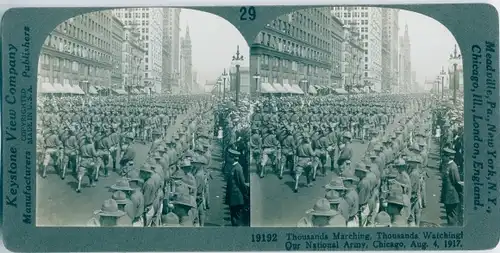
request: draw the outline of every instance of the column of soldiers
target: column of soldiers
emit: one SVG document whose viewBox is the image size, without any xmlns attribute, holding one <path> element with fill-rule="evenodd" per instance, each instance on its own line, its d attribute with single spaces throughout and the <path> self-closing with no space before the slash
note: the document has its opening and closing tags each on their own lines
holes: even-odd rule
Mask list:
<svg viewBox="0 0 500 253">
<path fill-rule="evenodd" d="M 275 171 L 281 179 L 284 171 L 289 171 L 296 181 L 294 191 L 298 192 L 299 181 L 304 174 L 307 186 L 312 186 L 317 176 L 326 176 L 331 169 L 332 182 L 325 186 L 326 193 L 297 225 L 302 226 L 347 226 L 351 227 L 380 226 L 420 226 L 422 209 L 426 204 L 425 183 L 428 176 L 426 172 L 431 132 L 430 120 L 431 116 L 431 97 L 426 94 L 398 95 L 360 95 L 348 100 L 344 97 L 274 98 L 264 99 L 262 104 L 253 115 L 251 143 L 252 152 L 260 176 L 264 177 L 268 171 Z M 369 143 L 365 154 L 358 159 L 351 146 L 353 139 Z"/>
<path fill-rule="evenodd" d="M 37 134 L 37 154 L 42 177 L 47 177 L 47 168 L 54 169 L 64 179 L 67 170 L 78 179 L 77 193 L 81 191 L 81 183 L 86 176 L 91 187 L 95 187 L 99 177 L 107 177 L 113 170 L 123 178 L 110 188 L 114 190 L 112 198 L 106 201 L 89 224 L 103 226 L 123 225 L 138 226 L 204 226 L 205 211 L 209 208 L 208 185 L 210 175 L 207 169 L 211 160 L 210 145 L 210 117 L 201 117 L 211 109 L 210 97 L 205 96 L 169 96 L 108 97 L 72 98 L 41 99 L 39 103 Z M 137 161 L 134 145 L 136 141 L 151 144 L 146 161 Z"/>
</svg>

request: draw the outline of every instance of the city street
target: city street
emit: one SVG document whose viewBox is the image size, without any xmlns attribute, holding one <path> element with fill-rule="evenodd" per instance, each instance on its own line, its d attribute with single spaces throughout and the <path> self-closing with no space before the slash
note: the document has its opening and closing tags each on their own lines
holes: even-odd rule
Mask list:
<svg viewBox="0 0 500 253">
<path fill-rule="evenodd" d="M 110 173 L 110 177 L 101 177 L 95 188 L 90 188 L 86 187 L 88 181 L 85 177 L 81 193 L 76 193 L 77 181 L 72 175 L 63 180 L 52 171 L 44 180 L 39 174 L 37 178 L 37 225 L 42 226 L 85 226 L 88 220 L 93 216 L 93 212 L 99 209 L 105 200 L 111 198 L 112 193 L 110 191 L 109 186 L 113 185 L 120 177 L 115 173 Z M 224 208 L 224 198 L 225 182 L 220 172 L 220 162 L 216 158 L 219 153 L 214 145 L 212 168 L 217 168 L 211 172 L 213 178 L 210 182 L 210 208 L 207 212 L 206 226 L 224 226 L 230 224 L 229 219 L 229 212 L 227 208 Z M 142 164 L 146 159 L 149 146 L 139 143 L 134 143 L 137 155 L 136 156 L 135 164 Z M 169 128 L 172 134 L 176 130 L 182 118 L 177 121 L 177 126 Z"/>
<path fill-rule="evenodd" d="M 268 173 L 265 178 L 261 178 L 255 173 L 251 173 L 252 197 L 251 205 L 252 211 L 251 221 L 253 226 L 270 227 L 296 227 L 299 220 L 304 216 L 306 211 L 312 207 L 318 199 L 324 196 L 325 190 L 323 187 L 328 183 L 331 178 L 331 172 L 326 177 L 318 176 L 312 187 L 306 187 L 305 182 L 305 178 L 301 178 L 298 194 L 293 192 L 294 182 L 293 178 L 289 175 L 285 175 L 281 181 L 275 174 Z M 446 224 L 443 206 L 439 202 L 441 182 L 437 167 L 438 156 L 429 155 L 429 178 L 427 180 L 427 206 L 422 213 L 422 222 L 428 226 L 442 225 Z M 367 143 L 363 144 L 355 139 L 352 144 L 353 154 L 352 164 L 359 162 L 367 147 Z M 390 131 L 393 126 L 389 126 L 388 131 Z M 436 147 L 431 147 L 434 152 Z"/>
</svg>

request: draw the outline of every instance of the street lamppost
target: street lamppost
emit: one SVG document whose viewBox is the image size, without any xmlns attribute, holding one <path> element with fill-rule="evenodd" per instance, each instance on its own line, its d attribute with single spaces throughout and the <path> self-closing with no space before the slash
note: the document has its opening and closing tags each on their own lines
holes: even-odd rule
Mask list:
<svg viewBox="0 0 500 253">
<path fill-rule="evenodd" d="M 224 72 L 222 73 L 223 85 L 223 101 L 225 101 L 225 97 L 226 85 L 226 81 L 228 78 L 228 73 L 227 73 L 225 68 L 224 67 Z"/>
<path fill-rule="evenodd" d="M 456 96 L 458 83 L 457 82 L 457 77 L 456 73 L 457 69 L 457 65 L 461 63 L 461 56 L 457 51 L 457 45 L 455 44 L 454 50 L 453 54 L 450 54 L 450 62 L 453 66 L 453 103 L 455 106 L 456 102 Z"/>
<path fill-rule="evenodd" d="M 444 71 L 444 66 L 442 66 L 442 69 L 440 73 L 441 77 L 441 97 L 443 100 L 444 96 L 444 78 L 446 74 L 445 69 Z"/>
<path fill-rule="evenodd" d="M 441 80 L 439 76 L 437 76 L 435 81 L 436 85 L 437 95 L 439 95 L 440 84 Z"/>
<path fill-rule="evenodd" d="M 233 56 L 232 59 L 235 64 L 236 68 L 236 82 L 235 101 L 236 107 L 238 107 L 239 99 L 239 95 L 241 82 L 240 77 L 240 67 L 244 59 L 243 55 L 241 55 L 239 50 L 239 46 L 238 44 L 236 55 Z"/>
<path fill-rule="evenodd" d="M 217 86 L 218 96 L 219 100 L 221 97 L 221 85 L 222 81 L 220 79 L 217 81 Z"/>
<path fill-rule="evenodd" d="M 259 84 L 259 79 L 261 78 L 258 72 L 256 70 L 256 72 L 253 76 L 254 80 L 255 78 L 257 93 L 258 91 L 258 96 L 260 96 L 262 91 L 261 88 L 261 86 Z"/>
</svg>

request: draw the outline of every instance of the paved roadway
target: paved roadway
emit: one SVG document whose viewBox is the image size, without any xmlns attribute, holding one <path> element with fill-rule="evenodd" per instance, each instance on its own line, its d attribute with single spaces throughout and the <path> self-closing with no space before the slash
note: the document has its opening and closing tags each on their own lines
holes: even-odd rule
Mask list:
<svg viewBox="0 0 500 253">
<path fill-rule="evenodd" d="M 37 226 L 85 226 L 87 222 L 92 216 L 94 211 L 99 209 L 105 200 L 111 198 L 111 194 L 109 187 L 113 184 L 120 178 L 116 173 L 112 172 L 108 178 L 101 177 L 95 188 L 85 187 L 88 183 L 87 179 L 84 179 L 81 193 L 76 193 L 77 181 L 72 175 L 63 180 L 51 170 L 45 179 L 41 178 L 38 173 L 37 178 Z M 225 190 L 225 182 L 220 172 L 220 163 L 216 156 L 221 153 L 214 144 L 213 159 L 213 168 L 212 173 L 213 179 L 210 183 L 210 208 L 207 212 L 207 217 L 206 226 L 225 226 L 230 224 L 229 213 L 228 209 L 223 202 Z M 135 161 L 136 164 L 142 164 L 146 159 L 149 146 L 139 143 L 134 144 L 137 153 Z M 180 124 L 181 118 L 176 125 L 170 128 L 171 133 L 175 132 Z"/>
<path fill-rule="evenodd" d="M 312 187 L 306 187 L 304 176 L 300 180 L 298 193 L 293 193 L 294 181 L 290 175 L 285 175 L 281 181 L 275 174 L 270 173 L 261 179 L 254 171 L 251 174 L 251 207 L 252 213 L 251 220 L 252 226 L 263 227 L 296 227 L 298 220 L 304 216 L 306 211 L 312 207 L 318 199 L 324 196 L 325 192 L 324 187 L 331 179 L 331 172 L 325 176 L 318 176 Z M 425 223 L 436 224 L 442 224 L 442 212 L 444 212 L 442 206 L 439 202 L 440 182 L 439 176 L 436 169 L 429 169 L 429 174 L 430 178 L 427 181 L 427 195 L 428 203 L 422 214 L 422 219 Z M 354 140 L 352 144 L 353 152 L 352 164 L 359 162 L 365 152 L 368 144 Z M 429 162 L 436 167 L 436 160 Z M 388 129 L 390 131 L 395 125 L 391 125 Z"/>
</svg>

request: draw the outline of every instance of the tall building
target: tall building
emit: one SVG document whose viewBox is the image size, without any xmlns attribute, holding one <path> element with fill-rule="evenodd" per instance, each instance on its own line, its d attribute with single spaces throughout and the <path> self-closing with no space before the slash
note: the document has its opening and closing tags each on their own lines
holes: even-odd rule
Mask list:
<svg viewBox="0 0 500 253">
<path fill-rule="evenodd" d="M 417 82 L 416 75 L 416 71 L 411 71 L 411 86 L 410 90 L 413 91 L 417 91 L 418 86 L 417 88 L 416 86 Z"/>
<path fill-rule="evenodd" d="M 91 86 L 111 87 L 111 76 L 113 55 L 112 46 L 112 16 L 111 11 L 100 11 L 86 14 L 71 18 L 58 25 L 47 37 L 44 42 L 40 55 L 38 69 L 38 80 L 40 84 L 47 83 L 60 87 L 69 87 L 69 85 L 77 85 L 87 93 Z"/>
<path fill-rule="evenodd" d="M 145 58 L 147 51 L 145 48 L 145 44 L 141 37 L 139 30 L 135 24 L 124 25 L 124 42 L 122 46 L 122 59 L 123 87 L 126 91 L 130 91 L 136 89 L 144 90 L 144 82 Z"/>
<path fill-rule="evenodd" d="M 327 85 L 336 88 L 342 88 L 342 57 L 344 37 L 344 27 L 343 22 L 338 19 L 331 14 L 331 25 L 332 33 L 331 31 L 332 39 L 331 43 L 332 63 L 331 74 L 330 79 L 330 83 Z"/>
<path fill-rule="evenodd" d="M 165 56 L 163 59 L 164 64 L 163 69 L 164 86 L 170 90 L 174 87 L 179 87 L 180 71 L 180 18 L 181 8 L 163 8 L 164 15 L 163 19 L 164 45 L 163 52 Z"/>
<path fill-rule="evenodd" d="M 364 68 L 363 70 L 364 62 L 365 52 L 363 48 L 363 43 L 357 30 L 358 30 L 349 25 L 344 25 L 344 32 L 342 48 L 342 69 L 341 67 L 342 75 L 342 80 L 341 87 L 348 91 L 354 88 L 360 87 L 363 82 L 363 78 Z"/>
<path fill-rule="evenodd" d="M 111 27 L 112 34 L 111 43 L 112 61 L 111 80 L 111 84 L 113 87 L 123 89 L 124 84 L 123 83 L 123 70 L 122 49 L 124 42 L 124 25 L 120 20 L 113 16 L 112 18 Z"/>
<path fill-rule="evenodd" d="M 189 26 L 186 26 L 185 36 L 181 38 L 181 56 L 180 60 L 181 64 L 180 68 L 181 78 L 181 84 L 185 89 L 187 91 L 192 91 L 193 89 L 192 84 L 193 86 L 192 73 L 192 48 L 190 36 L 189 31 Z"/>
<path fill-rule="evenodd" d="M 130 25 L 132 24 L 136 25 L 140 34 L 141 38 L 145 43 L 145 48 L 147 51 L 144 60 L 144 84 L 149 90 L 149 92 L 154 92 L 159 93 L 161 92 L 163 55 L 162 49 L 163 43 L 163 10 L 160 8 L 128 8 L 126 9 L 117 9 L 113 10 L 114 15 L 126 25 Z"/>
<path fill-rule="evenodd" d="M 172 69 L 172 46 L 171 48 L 172 40 L 171 42 L 172 37 L 169 33 L 170 19 L 170 12 L 168 8 L 163 8 L 163 26 L 162 49 L 162 92 L 171 91 L 172 79 L 171 81 Z"/>
<path fill-rule="evenodd" d="M 383 28 L 382 31 L 382 90 L 386 92 L 392 92 L 398 84 L 398 73 L 399 69 L 398 62 L 398 56 L 399 46 L 398 42 L 399 36 L 399 10 L 395 9 L 383 8 L 382 11 Z"/>
<path fill-rule="evenodd" d="M 327 86 L 331 84 L 331 74 L 333 58 L 332 49 L 332 21 L 330 11 L 330 7 L 326 8 L 312 8 L 299 10 L 283 15 L 272 21 L 264 27 L 255 39 L 251 47 L 250 60 L 252 67 L 251 73 L 258 73 L 261 77 L 259 82 L 262 83 L 281 85 L 285 84 L 292 85 L 299 85 L 305 92 L 312 85 L 316 85 Z M 257 86 L 252 81 L 251 94 L 257 92 Z"/>
<path fill-rule="evenodd" d="M 375 91 L 380 92 L 381 90 L 382 62 L 382 8 L 347 6 L 337 7 L 333 7 L 332 13 L 345 24 L 348 24 L 356 28 L 360 34 L 363 41 L 363 49 L 365 50 L 364 65 L 363 85 Z"/>
<path fill-rule="evenodd" d="M 411 77 L 411 73 L 412 69 L 411 64 L 411 46 L 409 34 L 408 29 L 408 25 L 405 25 L 405 29 L 404 34 L 400 39 L 400 80 L 401 78 L 400 86 L 401 84 L 400 91 L 403 92 L 410 92 L 412 83 Z"/>
</svg>

